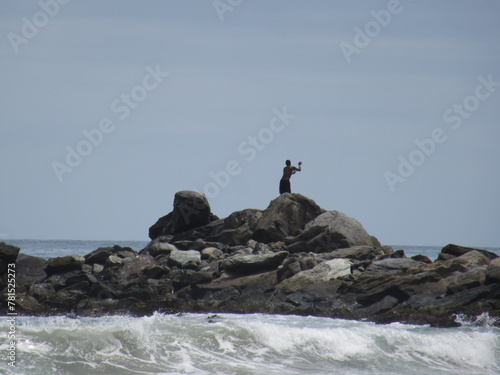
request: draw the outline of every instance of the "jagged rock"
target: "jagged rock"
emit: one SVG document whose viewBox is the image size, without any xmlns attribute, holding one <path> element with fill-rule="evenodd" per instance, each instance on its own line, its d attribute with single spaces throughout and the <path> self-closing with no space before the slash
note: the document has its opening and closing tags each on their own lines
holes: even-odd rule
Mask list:
<svg viewBox="0 0 500 375">
<path fill-rule="evenodd" d="M 220 258 L 223 254 L 222 250 L 219 249 L 214 247 L 207 247 L 201 251 L 201 257 L 202 259 L 213 260 Z"/>
<path fill-rule="evenodd" d="M 175 194 L 173 211 L 167 215 L 159 219 L 149 230 L 149 235 L 152 240 L 163 235 L 173 235 L 191 230 L 191 229 L 203 226 L 217 219 L 211 212 L 210 206 L 205 195 L 201 193 L 193 191 L 180 191 Z"/>
<path fill-rule="evenodd" d="M 311 285 L 323 282 L 328 282 L 334 279 L 349 275 L 351 272 L 352 261 L 345 259 L 334 259 L 322 262 L 313 268 L 308 270 L 302 271 L 285 280 L 278 285 L 278 288 L 285 290 L 287 293 L 291 293 L 302 290 Z"/>
<path fill-rule="evenodd" d="M 12 245 L 7 244 L 4 242 L 0 242 L 0 260 L 4 261 L 6 265 L 7 264 L 11 263 L 15 263 L 19 253 L 20 249 L 19 247 Z"/>
<path fill-rule="evenodd" d="M 67 256 L 52 258 L 49 259 L 45 271 L 49 276 L 58 273 L 62 273 L 75 270 L 81 270 L 82 266 L 85 262 L 85 258 L 79 255 L 71 255 Z"/>
<path fill-rule="evenodd" d="M 109 286 L 104 283 L 100 282 L 93 284 L 89 287 L 89 291 L 88 293 L 89 297 L 93 298 L 98 301 L 100 301 L 108 299 L 113 299 L 117 298 L 117 293 Z"/>
<path fill-rule="evenodd" d="M 313 252 L 318 253 L 329 252 L 341 248 L 347 248 L 355 246 L 372 246 L 372 239 L 358 221 L 338 211 L 327 211 L 306 224 L 304 230 L 297 236 L 293 238 L 287 238 L 286 243 L 290 252 Z"/>
<path fill-rule="evenodd" d="M 303 277 L 312 277 L 318 279 L 322 281 L 330 281 L 330 280 L 349 275 L 350 273 L 350 267 L 352 263 L 349 259 L 334 259 L 327 261 L 321 263 L 310 270 L 303 271 L 297 275 L 298 278 Z"/>
<path fill-rule="evenodd" d="M 137 252 L 127 247 L 124 248 L 116 245 L 112 247 L 101 247 L 88 254 L 84 257 L 85 259 L 85 263 L 89 265 L 99 264 L 104 265 L 108 261 L 109 257 L 114 256 L 119 258 L 123 260 L 126 259 L 133 259 L 137 256 Z M 112 263 L 121 263 L 115 259 Z"/>
<path fill-rule="evenodd" d="M 115 255 L 110 255 L 106 260 L 105 265 L 109 267 L 118 267 L 123 265 L 124 263 L 123 259 Z"/>
<path fill-rule="evenodd" d="M 213 223 L 218 223 L 217 230 L 208 236 L 206 240 L 221 242 L 231 246 L 236 245 L 242 245 L 249 241 L 254 236 L 254 227 L 263 214 L 261 210 L 253 209 L 247 209 L 235 212 L 224 219 Z"/>
<path fill-rule="evenodd" d="M 97 263 L 98 264 L 104 265 L 105 264 L 108 257 L 114 254 L 114 249 L 111 247 L 101 247 L 97 249 L 86 255 L 85 256 L 85 263 L 88 264 L 92 265 Z"/>
<path fill-rule="evenodd" d="M 190 265 L 194 265 L 196 267 L 200 265 L 201 261 L 201 255 L 199 251 L 193 250 L 177 250 L 171 252 L 168 261 L 169 266 L 176 266 L 181 268 L 185 268 Z"/>
<path fill-rule="evenodd" d="M 486 267 L 482 268 L 476 268 L 466 272 L 457 272 L 452 279 L 447 288 L 447 293 L 448 295 L 463 291 L 469 289 L 478 287 L 485 283 L 486 275 Z"/>
<path fill-rule="evenodd" d="M 411 259 L 416 260 L 416 261 L 425 263 L 430 264 L 432 263 L 432 260 L 428 257 L 424 255 L 420 254 L 414 256 L 412 256 Z"/>
<path fill-rule="evenodd" d="M 374 259 L 378 255 L 381 253 L 377 253 L 373 247 L 369 246 L 353 246 L 353 247 L 341 249 L 338 249 L 328 253 L 321 254 L 321 258 L 325 259 L 344 258 L 352 259 L 357 260 L 370 260 Z"/>
<path fill-rule="evenodd" d="M 222 250 L 223 249 L 225 248 L 225 245 L 219 242 L 207 242 L 203 240 L 200 238 L 197 239 L 192 241 L 191 240 L 177 241 L 176 241 L 172 244 L 174 245 L 180 250 L 196 250 L 200 251 L 206 248 L 210 247 L 214 247 Z"/>
<path fill-rule="evenodd" d="M 175 289 L 179 289 L 186 286 L 191 285 L 207 283 L 213 280 L 213 276 L 211 272 L 198 272 L 194 270 L 186 269 L 180 270 L 173 270 L 170 275 L 173 285 Z"/>
<path fill-rule="evenodd" d="M 87 283 L 87 285 L 93 284 L 98 282 L 96 278 L 92 275 L 84 272 L 79 272 L 66 279 L 65 284 L 67 286 L 72 286 L 80 283 L 83 282 Z"/>
<path fill-rule="evenodd" d="M 45 302 L 48 306 L 56 308 L 63 309 L 66 311 L 72 311 L 76 306 L 82 299 L 86 298 L 87 292 L 84 287 L 80 288 L 68 287 L 58 291 L 53 295 L 48 298 Z M 77 285 L 79 287 L 82 285 Z"/>
<path fill-rule="evenodd" d="M 244 274 L 255 273 L 277 268 L 288 255 L 288 252 L 282 251 L 282 252 L 267 254 L 245 255 L 236 255 L 225 259 L 221 262 L 220 269 L 231 272 Z"/>
<path fill-rule="evenodd" d="M 374 275 L 381 274 L 399 274 L 403 273 L 409 269 L 409 268 L 416 267 L 423 263 L 409 258 L 387 258 L 382 260 L 374 262 L 366 269 L 366 274 Z"/>
<path fill-rule="evenodd" d="M 266 210 L 262 213 L 262 217 L 258 221 L 254 229 L 253 239 L 260 242 L 266 243 L 280 241 L 290 236 L 297 236 L 302 230 L 306 224 L 324 212 L 314 201 L 299 194 L 285 193 L 272 201 Z"/>
<path fill-rule="evenodd" d="M 175 194 L 174 201 L 174 205 L 170 233 L 175 234 L 208 224 L 211 220 L 211 208 L 205 195 L 201 193 L 193 191 L 180 191 Z"/>
<path fill-rule="evenodd" d="M 18 246 L 9 245 L 3 242 L 0 242 L 0 289 L 2 289 L 7 285 L 8 273 L 9 270 L 16 271 L 11 265 L 9 268 L 9 264 L 15 264 L 17 258 L 20 250 Z"/>
<path fill-rule="evenodd" d="M 311 253 L 300 258 L 299 261 L 300 267 L 302 271 L 308 270 L 313 268 L 317 266 L 320 262 L 324 260 L 318 257 L 315 254 Z"/>
<path fill-rule="evenodd" d="M 17 257 L 16 264 L 16 282 L 18 285 L 38 283 L 45 279 L 47 276 L 45 269 L 47 266 L 47 260 L 41 258 L 28 255 L 22 253 Z"/>
<path fill-rule="evenodd" d="M 28 295 L 35 298 L 38 302 L 43 302 L 56 293 L 56 292 L 52 284 L 48 283 L 40 283 L 38 284 L 34 284 L 30 289 Z"/>
<path fill-rule="evenodd" d="M 447 260 L 452 258 L 461 256 L 469 252 L 474 251 L 480 252 L 486 256 L 491 260 L 492 260 L 498 257 L 496 254 L 485 250 L 466 247 L 461 246 L 453 244 L 449 244 L 443 248 L 438 256 L 438 260 Z"/>
<path fill-rule="evenodd" d="M 166 276 L 170 273 L 170 269 L 168 267 L 162 266 L 152 266 L 144 269 L 143 272 L 144 276 L 151 279 L 158 279 L 162 278 Z"/>
<path fill-rule="evenodd" d="M 156 238 L 149 243 L 146 247 L 139 252 L 139 254 L 143 254 L 148 253 L 155 257 L 162 255 L 169 255 L 173 251 L 179 248 L 173 244 L 169 242 L 173 237 L 170 236 L 166 238 L 166 236 L 162 236 L 157 238 Z"/>
<path fill-rule="evenodd" d="M 171 233 L 171 224 L 173 213 L 174 212 L 171 212 L 164 216 L 163 216 L 157 220 L 157 222 L 150 227 L 148 235 L 151 240 L 154 240 L 159 237 L 164 236 L 168 236 L 169 233 Z"/>
<path fill-rule="evenodd" d="M 104 266 L 100 264 L 96 263 L 94 264 L 93 265 L 92 272 L 97 274 L 103 271 L 104 270 Z"/>
<path fill-rule="evenodd" d="M 209 243 L 217 244 L 222 243 L 228 246 L 232 246 L 246 243 L 252 237 L 255 224 L 262 214 L 262 210 L 252 209 L 248 209 L 239 211 L 233 213 L 225 219 L 220 219 L 212 221 L 207 225 L 195 228 L 175 235 L 172 240 L 176 246 L 181 241 L 195 241 L 201 238 L 206 243 L 210 246 L 218 247 L 221 245 L 213 245 Z"/>
<path fill-rule="evenodd" d="M 500 257 L 493 260 L 492 260 L 487 269 L 486 275 L 486 279 L 487 283 L 500 283 Z"/>
<path fill-rule="evenodd" d="M 286 279 L 291 277 L 296 274 L 302 271 L 300 263 L 297 257 L 289 257 L 282 263 L 282 267 L 280 267 L 277 271 L 278 281 L 280 282 Z"/>
<path fill-rule="evenodd" d="M 16 307 L 20 310 L 26 313 L 31 314 L 35 313 L 35 314 L 45 310 L 45 307 L 41 304 L 33 297 L 25 294 L 22 294 L 17 296 L 16 301 Z"/>
</svg>

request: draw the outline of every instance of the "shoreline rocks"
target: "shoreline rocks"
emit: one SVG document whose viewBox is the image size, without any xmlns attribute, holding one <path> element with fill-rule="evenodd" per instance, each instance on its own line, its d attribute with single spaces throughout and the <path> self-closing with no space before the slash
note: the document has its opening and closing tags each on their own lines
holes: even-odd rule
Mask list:
<svg viewBox="0 0 500 375">
<path fill-rule="evenodd" d="M 433 262 L 424 255 L 407 258 L 402 250 L 395 251 L 368 234 L 358 221 L 338 211 L 325 211 L 310 199 L 298 194 L 284 194 L 272 201 L 266 210 L 250 209 L 238 211 L 221 220 L 212 214 L 206 198 L 201 194 L 193 192 L 178 192 L 175 197 L 173 211 L 159 219 L 150 229 L 151 242 L 139 252 L 118 246 L 97 249 L 83 256 L 65 256 L 47 260 L 23 254 L 15 247 L 0 242 L 0 264 L 15 261 L 17 273 L 16 300 L 19 315 L 47 315 L 70 314 L 84 316 L 101 316 L 109 314 L 149 315 L 154 312 L 263 313 L 310 315 L 349 319 L 365 319 L 380 323 L 397 322 L 447 327 L 458 325 L 454 319 L 457 314 L 476 316 L 486 312 L 492 317 L 500 317 L 500 258 L 492 252 L 450 244 L 444 247 L 437 260 Z M 0 313 L 6 314 L 7 287 L 2 273 Z"/>
</svg>

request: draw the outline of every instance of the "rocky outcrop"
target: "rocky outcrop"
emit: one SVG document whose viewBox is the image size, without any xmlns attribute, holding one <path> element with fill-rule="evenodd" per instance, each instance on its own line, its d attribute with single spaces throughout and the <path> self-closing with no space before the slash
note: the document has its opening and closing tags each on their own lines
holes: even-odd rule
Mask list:
<svg viewBox="0 0 500 375">
<path fill-rule="evenodd" d="M 159 220 L 150 230 L 153 240 L 139 252 L 119 246 L 100 248 L 84 256 L 66 256 L 46 260 L 25 255 L 5 244 L 0 244 L 0 261 L 15 262 L 18 273 L 16 301 L 19 313 L 28 315 L 69 313 L 90 316 L 100 316 L 104 314 L 149 314 L 155 312 L 218 312 L 298 314 L 369 320 L 383 323 L 396 321 L 441 326 L 455 326 L 455 314 L 477 315 L 486 312 L 495 317 L 500 316 L 500 259 L 495 253 L 451 244 L 444 247 L 437 260 L 432 261 L 424 255 L 407 258 L 402 250 L 395 251 L 368 234 L 358 221 L 338 211 L 324 211 L 313 201 L 299 194 L 284 194 L 272 201 L 266 210 L 250 209 L 238 211 L 223 219 L 217 219 L 211 214 L 206 198 L 198 193 L 181 192 L 176 194 L 173 211 Z M 1 298 L 3 302 L 8 298 L 3 285 Z"/>
</svg>

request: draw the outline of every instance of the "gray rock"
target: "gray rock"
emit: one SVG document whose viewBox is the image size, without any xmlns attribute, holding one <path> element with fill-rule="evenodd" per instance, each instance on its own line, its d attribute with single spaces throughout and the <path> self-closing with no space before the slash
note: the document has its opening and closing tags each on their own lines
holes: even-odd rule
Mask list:
<svg viewBox="0 0 500 375">
<path fill-rule="evenodd" d="M 175 235 L 172 241 L 177 247 L 178 241 L 195 241 L 201 238 L 207 244 L 213 243 L 217 244 L 220 243 L 231 246 L 244 244 L 253 237 L 253 229 L 257 221 L 262 215 L 262 211 L 255 209 L 248 209 L 240 211 L 236 211 L 226 218 L 212 221 L 207 225 L 195 228 Z M 221 245 L 210 245 L 209 246 L 218 247 Z"/>
<path fill-rule="evenodd" d="M 150 239 L 153 240 L 159 237 L 168 236 L 170 235 L 171 231 L 172 220 L 173 212 L 170 212 L 170 213 L 158 219 L 156 223 L 152 225 L 149 229 L 149 233 L 148 234 Z"/>
<path fill-rule="evenodd" d="M 376 257 L 375 249 L 370 246 L 353 246 L 353 247 L 335 250 L 329 253 L 324 253 L 319 256 L 324 259 L 345 258 L 357 260 L 370 260 Z"/>
<path fill-rule="evenodd" d="M 173 235 L 188 231 L 196 228 L 204 226 L 218 218 L 211 213 L 211 211 L 209 203 L 205 195 L 201 193 L 193 191 L 180 191 L 175 194 L 174 198 L 173 211 L 167 215 L 160 218 L 149 230 L 149 236 L 152 240 L 158 237 L 166 235 Z"/>
<path fill-rule="evenodd" d="M 417 261 L 410 258 L 387 258 L 382 260 L 373 262 L 366 270 L 366 274 L 374 275 L 381 274 L 399 274 L 403 273 L 412 267 L 416 267 L 424 263 Z"/>
<path fill-rule="evenodd" d="M 96 263 L 93 265 L 92 272 L 97 274 L 103 271 L 104 270 L 104 266 L 100 264 Z"/>
<path fill-rule="evenodd" d="M 97 263 L 98 264 L 104 265 L 108 257 L 114 254 L 114 249 L 111 247 L 101 247 L 97 249 L 86 255 L 85 256 L 85 263 L 88 264 L 92 265 Z"/>
<path fill-rule="evenodd" d="M 123 265 L 124 263 L 123 259 L 115 255 L 110 255 L 106 260 L 106 264 L 104 264 L 108 267 L 118 267 Z"/>
<path fill-rule="evenodd" d="M 171 252 L 167 264 L 170 266 L 176 266 L 180 268 L 184 268 L 190 264 L 200 265 L 201 261 L 201 255 L 199 251 L 193 250 L 177 250 Z"/>
<path fill-rule="evenodd" d="M 201 259 L 212 260 L 214 260 L 220 258 L 223 254 L 222 250 L 219 249 L 214 247 L 210 247 L 203 249 L 201 252 Z"/>
<path fill-rule="evenodd" d="M 438 256 L 438 260 L 447 260 L 453 257 L 458 257 L 472 251 L 476 251 L 481 253 L 486 256 L 491 260 L 492 260 L 498 257 L 496 254 L 485 250 L 466 247 L 461 246 L 453 244 L 449 244 L 443 248 Z"/>
<path fill-rule="evenodd" d="M 257 255 L 236 255 L 225 259 L 220 263 L 221 270 L 225 270 L 231 272 L 246 274 L 255 273 L 277 268 L 288 255 L 288 252 L 283 251 L 277 253 Z"/>
<path fill-rule="evenodd" d="M 86 255 L 85 256 L 85 263 L 91 265 L 95 264 L 99 264 L 104 265 L 110 256 L 116 256 L 122 259 L 133 259 L 138 255 L 135 251 L 130 248 L 126 247 L 124 248 L 117 245 L 111 247 L 101 247 Z"/>
<path fill-rule="evenodd" d="M 314 285 L 319 284 L 340 278 L 349 275 L 351 272 L 351 261 L 347 259 L 332 259 L 334 260 L 324 261 L 311 269 L 299 272 L 278 284 L 277 288 L 286 292 L 287 293 L 292 293 L 303 290 L 309 287 L 313 288 Z"/>
<path fill-rule="evenodd" d="M 20 253 L 17 258 L 16 263 L 16 283 L 19 285 L 28 284 L 28 285 L 39 282 L 43 281 L 47 276 L 45 269 L 47 265 L 47 260 L 40 258 Z"/>
<path fill-rule="evenodd" d="M 334 259 L 322 262 L 313 268 L 309 270 L 303 271 L 294 276 L 296 278 L 311 278 L 315 280 L 322 281 L 330 281 L 330 280 L 349 275 L 351 273 L 350 268 L 352 264 L 351 260 L 345 259 Z"/>
<path fill-rule="evenodd" d="M 159 279 L 165 277 L 170 273 L 170 269 L 168 267 L 162 266 L 152 266 L 145 268 L 143 271 L 144 276 L 151 279 Z"/>
<path fill-rule="evenodd" d="M 58 273 L 62 273 L 75 270 L 81 270 L 82 266 L 85 262 L 84 257 L 79 255 L 69 255 L 71 256 L 66 256 L 54 258 L 50 258 L 47 263 L 46 271 L 47 275 L 52 275 Z"/>
<path fill-rule="evenodd" d="M 22 311 L 26 313 L 27 314 L 34 314 L 39 313 L 45 310 L 45 306 L 41 304 L 33 297 L 25 294 L 22 294 L 17 296 L 16 301 L 16 305 L 17 309 Z"/>
<path fill-rule="evenodd" d="M 297 258 L 293 257 L 289 257 L 283 262 L 281 267 L 278 269 L 277 273 L 278 281 L 280 282 L 288 278 L 289 278 L 298 273 L 301 272 L 301 267 L 300 263 Z"/>
<path fill-rule="evenodd" d="M 272 201 L 266 210 L 262 213 L 262 217 L 258 221 L 254 229 L 253 239 L 259 242 L 266 243 L 280 241 L 290 236 L 297 236 L 304 228 L 306 224 L 324 212 L 315 202 L 308 198 L 298 194 L 285 193 Z"/>
<path fill-rule="evenodd" d="M 11 263 L 15 263 L 19 253 L 20 249 L 19 247 L 12 245 L 7 244 L 4 242 L 0 242 L 0 260 L 3 260 L 6 264 Z"/>
<path fill-rule="evenodd" d="M 451 278 L 450 276 L 451 281 L 448 285 L 447 290 L 447 294 L 452 294 L 463 291 L 468 289 L 475 288 L 481 286 L 485 282 L 486 276 L 486 267 L 478 267 L 466 272 L 458 272 Z"/>
<path fill-rule="evenodd" d="M 180 270 L 173 270 L 170 275 L 174 288 L 177 289 L 190 285 L 203 284 L 212 281 L 213 277 L 212 272 L 198 272 L 193 270 L 185 269 Z"/>
<path fill-rule="evenodd" d="M 174 201 L 174 206 L 170 233 L 174 234 L 187 231 L 188 230 L 208 224 L 211 220 L 211 208 L 205 195 L 201 193 L 193 191 L 180 191 L 175 194 Z"/>
<path fill-rule="evenodd" d="M 56 293 L 56 292 L 52 284 L 48 283 L 40 283 L 38 284 L 34 284 L 30 289 L 28 295 L 34 297 L 37 301 L 42 302 L 46 301 L 47 299 Z"/>
<path fill-rule="evenodd" d="M 500 283 L 500 257 L 493 260 L 492 260 L 487 269 L 486 276 L 487 283 Z"/>
<path fill-rule="evenodd" d="M 372 239 L 359 222 L 339 211 L 327 211 L 306 224 L 304 230 L 297 236 L 293 238 L 287 238 L 286 243 L 290 252 L 312 252 L 319 253 L 330 252 L 337 249 L 346 248 L 357 246 L 372 246 Z"/>
</svg>

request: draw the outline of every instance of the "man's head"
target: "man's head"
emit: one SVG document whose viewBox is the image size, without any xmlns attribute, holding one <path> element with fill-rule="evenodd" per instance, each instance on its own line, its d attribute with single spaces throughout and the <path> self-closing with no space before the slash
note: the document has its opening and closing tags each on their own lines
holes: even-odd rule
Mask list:
<svg viewBox="0 0 500 375">
<path fill-rule="evenodd" d="M 290 160 L 286 160 L 285 164 L 286 162 L 286 166 L 290 166 L 291 165 L 291 161 Z"/>
</svg>

